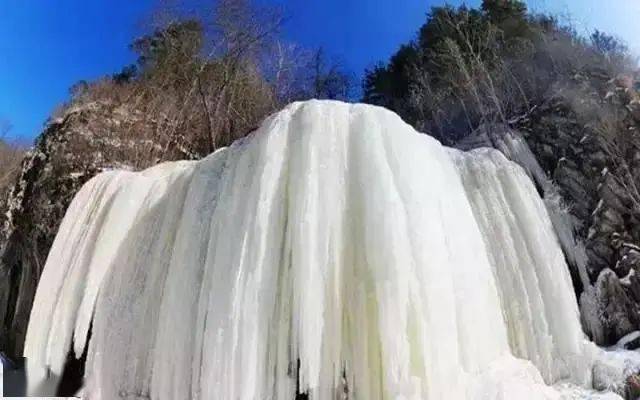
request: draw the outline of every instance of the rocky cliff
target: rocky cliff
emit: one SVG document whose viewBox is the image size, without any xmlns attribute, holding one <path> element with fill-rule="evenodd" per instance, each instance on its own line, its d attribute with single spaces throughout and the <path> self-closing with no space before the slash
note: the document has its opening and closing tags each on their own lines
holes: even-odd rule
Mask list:
<svg viewBox="0 0 640 400">
<path fill-rule="evenodd" d="M 630 76 L 611 77 L 600 71 L 590 71 L 574 75 L 570 83 L 555 88 L 548 101 L 534 108 L 528 113 L 503 125 L 483 126 L 457 144 L 464 149 L 483 146 L 496 147 L 527 170 L 546 199 L 550 214 L 555 214 L 554 224 L 572 271 L 574 286 L 579 297 L 585 331 L 600 345 L 611 345 L 627 334 L 640 328 L 640 280 L 637 274 L 640 263 L 640 107 L 637 78 Z"/>
<path fill-rule="evenodd" d="M 112 168 L 129 168 L 134 159 L 128 143 L 124 142 L 120 132 L 135 130 L 144 120 L 138 113 L 107 103 L 92 103 L 80 108 L 71 108 L 61 118 L 51 121 L 38 138 L 33 149 L 25 156 L 18 179 L 10 193 L 3 211 L 5 218 L 0 238 L 0 348 L 12 357 L 21 356 L 27 324 L 36 287 L 50 247 L 62 218 L 74 195 L 86 181 L 101 171 Z"/>
</svg>

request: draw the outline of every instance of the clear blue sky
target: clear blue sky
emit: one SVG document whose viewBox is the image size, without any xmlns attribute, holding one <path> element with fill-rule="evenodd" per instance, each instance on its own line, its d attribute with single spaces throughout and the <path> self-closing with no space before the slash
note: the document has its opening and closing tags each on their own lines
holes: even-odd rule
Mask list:
<svg viewBox="0 0 640 400">
<path fill-rule="evenodd" d="M 0 0 L 0 117 L 11 121 L 14 126 L 13 134 L 28 139 L 35 138 L 52 109 L 67 98 L 69 86 L 81 79 L 91 79 L 118 71 L 135 58 L 128 48 L 130 40 L 142 32 L 141 23 L 154 7 L 156 0 Z M 364 68 L 388 57 L 400 44 L 410 39 L 424 20 L 430 6 L 442 4 L 443 0 L 260 0 L 284 6 L 291 18 L 285 28 L 285 38 L 308 47 L 322 46 L 333 56 L 340 57 L 351 71 L 360 76 Z M 536 10 L 571 15 L 572 22 L 584 33 L 596 28 L 619 35 L 640 54 L 640 0 L 528 0 L 529 6 Z M 477 6 L 481 0 L 467 0 L 468 5 Z M 451 4 L 459 4 L 462 0 L 451 0 Z"/>
</svg>

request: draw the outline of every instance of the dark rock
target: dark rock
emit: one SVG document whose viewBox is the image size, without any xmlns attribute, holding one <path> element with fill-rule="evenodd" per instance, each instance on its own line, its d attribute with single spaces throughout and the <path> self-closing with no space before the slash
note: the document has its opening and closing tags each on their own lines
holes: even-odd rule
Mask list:
<svg viewBox="0 0 640 400">
<path fill-rule="evenodd" d="M 604 340 L 605 344 L 614 344 L 622 337 L 636 330 L 640 327 L 640 321 L 637 303 L 628 295 L 616 274 L 611 269 L 605 269 L 600 274 L 595 285 L 597 302 L 599 306 L 601 315 Z"/>
<path fill-rule="evenodd" d="M 636 274 L 637 271 L 640 270 L 640 252 L 634 248 L 630 248 L 624 245 L 622 245 L 618 251 L 618 261 L 615 267 L 615 270 L 618 276 L 624 280 L 628 280 L 630 285 L 631 281 L 631 277 L 637 279 Z"/>
<path fill-rule="evenodd" d="M 589 318 L 583 318 L 585 330 L 599 345 L 612 345 L 626 334 L 638 328 L 640 303 L 640 280 L 634 271 L 640 271 L 640 195 L 640 168 L 640 136 L 634 136 L 640 129 L 640 119 L 624 116 L 627 109 L 640 112 L 639 95 L 628 85 L 629 79 L 604 79 L 603 71 L 591 71 L 575 76 L 575 85 L 559 89 L 547 103 L 539 106 L 508 129 L 494 125 L 483 126 L 459 143 L 461 149 L 492 145 L 530 172 L 533 163 L 527 158 L 515 153 L 506 144 L 518 137 L 523 137 L 538 167 L 534 169 L 543 173 L 530 173 L 539 188 L 546 181 L 553 181 L 558 195 L 569 210 L 574 239 L 569 241 L 577 246 L 583 246 L 587 264 L 580 267 L 571 254 L 573 246 L 563 245 L 577 295 L 589 308 Z M 585 269 L 590 281 L 587 286 L 578 277 L 579 268 Z M 612 126 L 600 126 L 600 115 L 607 115 Z M 625 82 L 625 87 L 615 86 L 617 82 Z M 590 289 L 586 296 L 580 296 L 585 289 Z M 630 132 L 620 136 L 621 130 Z"/>
<path fill-rule="evenodd" d="M 523 133 L 531 150 L 543 168 L 559 187 L 559 193 L 570 208 L 570 212 L 578 221 L 575 231 L 576 241 L 584 243 L 588 260 L 587 270 L 601 306 L 600 313 L 604 327 L 605 334 L 596 339 L 599 344 L 608 345 L 615 343 L 624 334 L 636 329 L 639 320 L 640 298 L 640 279 L 635 273 L 640 270 L 640 197 L 640 130 L 640 97 L 637 77 L 629 76 L 606 77 L 605 71 L 581 71 L 574 76 L 573 83 L 558 88 L 547 104 L 538 107 L 515 127 Z M 600 124 L 604 118 L 608 125 Z"/>
<path fill-rule="evenodd" d="M 627 106 L 632 118 L 636 121 L 640 122 L 640 101 L 636 99 L 633 99 Z"/>
<path fill-rule="evenodd" d="M 629 276 L 629 281 L 628 290 L 630 294 L 633 298 L 636 303 L 640 303 L 640 278 L 637 273 L 634 273 Z"/>
<path fill-rule="evenodd" d="M 640 336 L 639 336 L 627 342 L 623 345 L 624 349 L 629 350 L 635 350 L 639 348 L 640 348 Z"/>
<path fill-rule="evenodd" d="M 21 397 L 26 395 L 26 375 L 24 358 L 19 358 L 16 360 L 12 360 L 0 351 L 0 360 L 2 361 L 3 375 L 3 397 Z"/>
</svg>

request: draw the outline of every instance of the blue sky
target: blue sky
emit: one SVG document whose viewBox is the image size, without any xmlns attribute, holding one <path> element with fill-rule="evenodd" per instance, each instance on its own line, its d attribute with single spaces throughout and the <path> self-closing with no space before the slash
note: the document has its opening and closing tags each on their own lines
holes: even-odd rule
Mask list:
<svg viewBox="0 0 640 400">
<path fill-rule="evenodd" d="M 142 32 L 142 23 L 153 8 L 156 0 L 0 0 L 0 118 L 9 119 L 14 126 L 13 134 L 29 140 L 37 135 L 52 109 L 67 98 L 69 86 L 81 79 L 92 79 L 115 72 L 136 59 L 127 47 L 131 40 Z M 410 40 L 424 20 L 429 7 L 444 3 L 438 0 L 260 0 L 264 2 L 284 6 L 290 18 L 285 28 L 285 39 L 310 47 L 322 46 L 333 56 L 339 57 L 352 72 L 360 76 L 365 68 L 385 59 L 402 43 Z M 568 15 L 580 32 L 587 33 L 595 28 L 616 34 L 625 39 L 636 52 L 640 54 L 640 0 L 528 0 L 531 9 Z M 468 5 L 477 6 L 481 0 L 467 0 Z M 459 0 L 448 3 L 460 4 Z"/>
</svg>

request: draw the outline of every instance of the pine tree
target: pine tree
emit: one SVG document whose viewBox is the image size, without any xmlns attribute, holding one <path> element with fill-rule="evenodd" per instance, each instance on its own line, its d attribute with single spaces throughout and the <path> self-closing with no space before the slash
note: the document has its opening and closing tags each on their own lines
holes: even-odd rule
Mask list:
<svg viewBox="0 0 640 400">
<path fill-rule="evenodd" d="M 519 0 L 483 0 L 481 8 L 483 12 L 485 12 L 493 23 L 500 24 L 508 20 L 518 20 L 522 21 L 526 18 L 527 8 L 525 4 Z"/>
<path fill-rule="evenodd" d="M 510 39 L 528 37 L 531 35 L 531 26 L 527 18 L 527 8 L 525 4 L 519 0 L 483 0 L 481 8 L 484 13 L 492 24 L 496 26 L 503 32 L 505 37 Z"/>
</svg>

